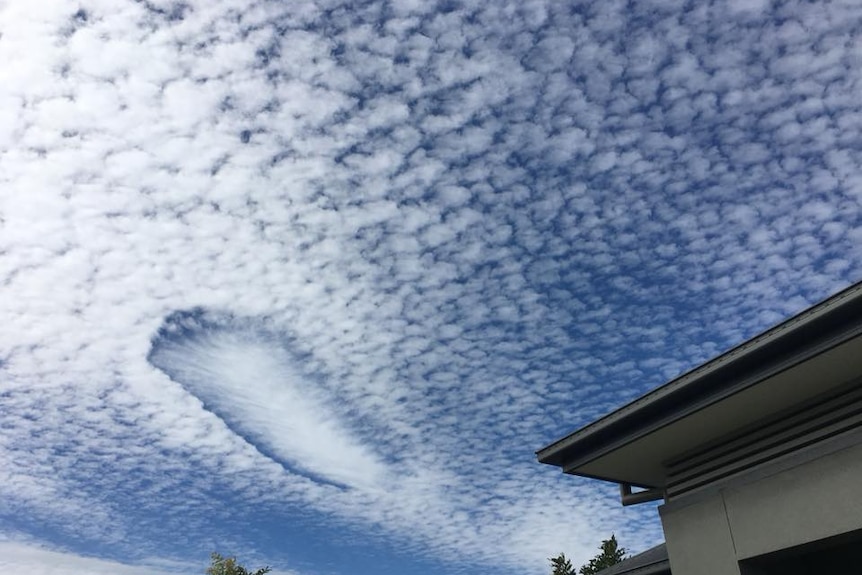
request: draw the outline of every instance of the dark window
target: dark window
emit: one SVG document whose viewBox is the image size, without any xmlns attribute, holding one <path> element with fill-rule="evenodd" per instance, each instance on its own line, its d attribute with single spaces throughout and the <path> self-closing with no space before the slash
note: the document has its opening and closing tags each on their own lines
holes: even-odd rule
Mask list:
<svg viewBox="0 0 862 575">
<path fill-rule="evenodd" d="M 862 554 L 862 530 L 853 532 L 746 560 L 740 563 L 741 575 L 856 575 L 860 573 L 860 554 Z"/>
</svg>

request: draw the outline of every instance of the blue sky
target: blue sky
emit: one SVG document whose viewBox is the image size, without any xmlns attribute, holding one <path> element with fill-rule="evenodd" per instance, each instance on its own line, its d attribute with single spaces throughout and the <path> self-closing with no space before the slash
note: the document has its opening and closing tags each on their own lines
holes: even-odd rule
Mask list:
<svg viewBox="0 0 862 575">
<path fill-rule="evenodd" d="M 662 539 L 654 506 L 621 509 L 614 486 L 566 476 L 535 462 L 534 450 L 858 280 L 862 261 L 862 5 L 855 1 L 601 2 L 398 2 L 15 0 L 0 3 L 0 524 L 0 566 L 35 574 L 158 575 L 202 573 L 214 549 L 286 575 L 541 574 L 559 551 L 583 563 L 611 532 L 634 552 Z"/>
</svg>

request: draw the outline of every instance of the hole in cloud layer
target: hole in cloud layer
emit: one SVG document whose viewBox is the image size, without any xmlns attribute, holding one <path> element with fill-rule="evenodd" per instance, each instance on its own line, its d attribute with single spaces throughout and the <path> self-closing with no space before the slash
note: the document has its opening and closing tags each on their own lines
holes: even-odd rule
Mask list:
<svg viewBox="0 0 862 575">
<path fill-rule="evenodd" d="M 278 461 L 290 471 L 299 473 L 315 481 L 346 487 L 367 489 L 380 486 L 387 474 L 387 467 L 372 450 L 361 443 L 335 409 L 334 400 L 321 385 L 322 375 L 307 368 L 307 358 L 294 351 L 289 337 L 274 333 L 258 322 L 197 310 L 171 313 L 152 341 L 148 361 L 201 400 L 205 409 L 222 419 L 230 429 L 258 448 L 261 453 Z"/>
</svg>

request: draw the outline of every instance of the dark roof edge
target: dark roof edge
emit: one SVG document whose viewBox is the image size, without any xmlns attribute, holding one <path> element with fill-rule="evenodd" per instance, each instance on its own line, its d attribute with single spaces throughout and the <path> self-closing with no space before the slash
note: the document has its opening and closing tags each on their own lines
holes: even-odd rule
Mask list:
<svg viewBox="0 0 862 575">
<path fill-rule="evenodd" d="M 836 334 L 844 334 L 862 319 L 862 281 L 852 285 L 755 337 L 733 348 L 704 364 L 689 371 L 594 422 L 540 449 L 536 454 L 540 462 L 564 467 L 570 458 L 567 453 L 575 447 L 581 452 L 600 449 L 609 444 L 634 440 L 638 435 L 638 431 L 670 413 L 682 417 L 684 409 L 720 392 L 733 382 L 752 375 L 762 370 L 764 365 L 772 365 L 815 348 Z"/>
<path fill-rule="evenodd" d="M 663 559 L 663 560 L 641 566 L 635 567 L 621 571 L 617 570 L 610 572 L 601 571 L 598 575 L 661 575 L 671 573 L 669 559 Z"/>
<path fill-rule="evenodd" d="M 598 575 L 657 575 L 670 572 L 668 555 L 665 542 L 628 558 L 617 564 L 606 568 L 599 572 Z"/>
</svg>

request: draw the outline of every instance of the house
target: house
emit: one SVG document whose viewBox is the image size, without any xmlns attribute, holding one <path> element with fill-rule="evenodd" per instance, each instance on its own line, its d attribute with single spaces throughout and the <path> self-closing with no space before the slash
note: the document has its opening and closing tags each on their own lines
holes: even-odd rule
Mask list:
<svg viewBox="0 0 862 575">
<path fill-rule="evenodd" d="M 862 285 L 856 284 L 537 452 L 538 461 L 560 467 L 565 473 L 618 483 L 623 506 L 657 500 L 666 543 L 602 572 L 608 575 L 659 575 L 804 575 L 816 573 L 857 573 L 862 545 Z"/>
</svg>

